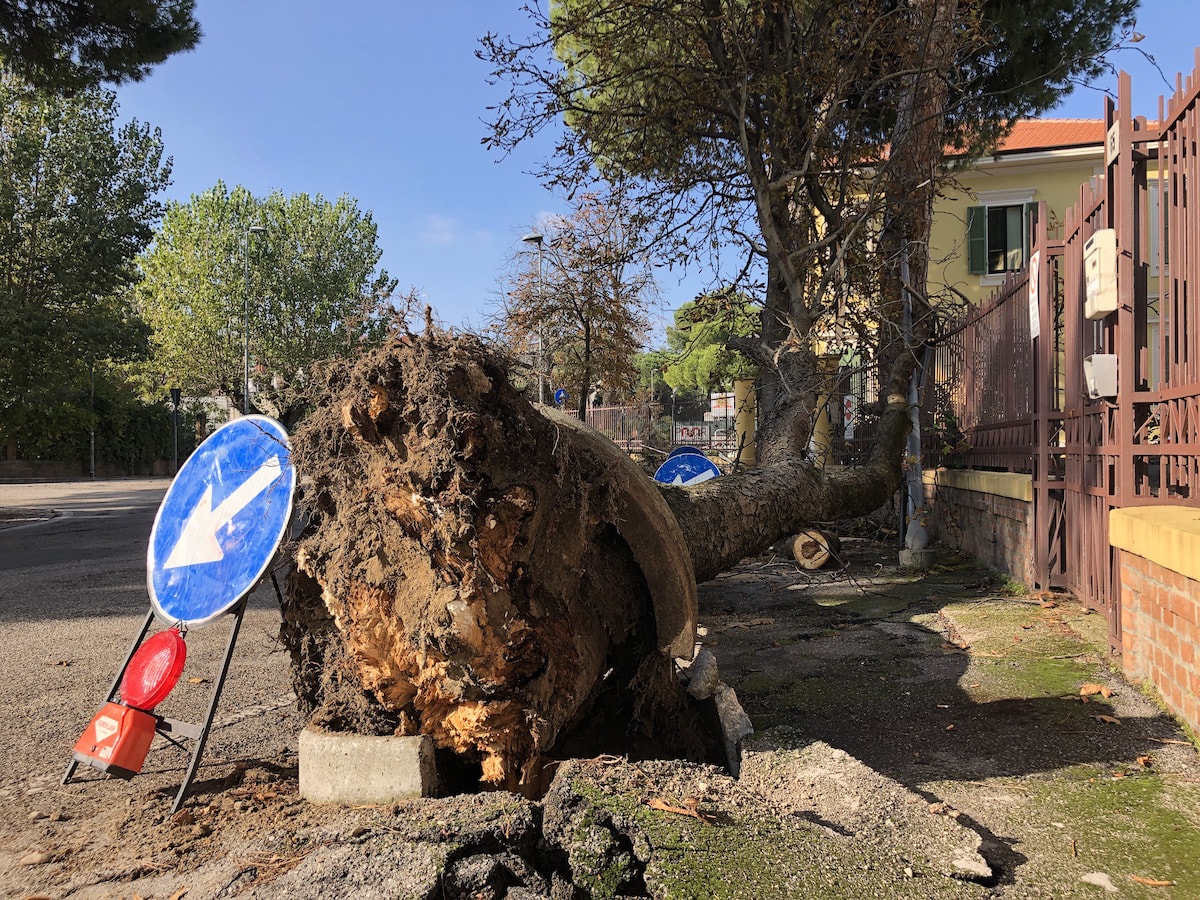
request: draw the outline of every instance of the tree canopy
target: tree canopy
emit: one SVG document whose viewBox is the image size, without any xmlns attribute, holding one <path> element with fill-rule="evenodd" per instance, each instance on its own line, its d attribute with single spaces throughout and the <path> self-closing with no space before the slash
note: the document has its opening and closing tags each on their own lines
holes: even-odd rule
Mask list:
<svg viewBox="0 0 1200 900">
<path fill-rule="evenodd" d="M 105 82 L 118 83 L 143 79 L 153 66 L 173 54 L 193 48 L 202 35 L 194 16 L 194 0 L 106 0 L 97 3 L 84 0 L 0 0 L 0 61 L 37 86 L 53 91 L 71 92 Z"/>
<path fill-rule="evenodd" d="M 535 36 L 522 42 L 488 35 L 480 52 L 510 89 L 495 109 L 490 144 L 508 150 L 543 128 L 565 122 L 556 152 L 540 173 L 548 182 L 569 191 L 599 175 L 629 182 L 628 195 L 649 221 L 661 223 L 655 238 L 659 251 L 712 262 L 712 250 L 736 250 L 733 284 L 766 280 L 764 311 L 758 336 L 734 342 L 761 366 L 767 379 L 763 458 L 803 452 L 810 413 L 822 394 L 820 354 L 835 337 L 849 337 L 880 366 L 885 396 L 900 395 L 917 361 L 913 352 L 933 327 L 923 259 L 932 201 L 945 175 L 938 166 L 949 143 L 977 149 L 996 139 L 1016 116 L 1043 112 L 1079 78 L 1094 72 L 1116 28 L 1127 27 L 1137 0 L 1064 0 L 1032 5 L 1000 0 L 559 0 L 546 16 L 534 12 Z"/>
<path fill-rule="evenodd" d="M 641 223 L 622 209 L 620 195 L 606 200 L 587 192 L 576 199 L 572 213 L 552 220 L 545 234 L 530 242 L 537 255 L 519 254 L 501 302 L 498 326 L 505 340 L 516 348 L 531 348 L 542 377 L 553 377 L 554 386 L 564 385 L 581 416 L 595 387 L 602 385 L 607 392 L 619 394 L 630 391 L 638 378 L 633 356 L 645 339 L 650 304 L 658 294 L 653 276 L 637 239 Z"/>
<path fill-rule="evenodd" d="M 0 432 L 7 436 L 10 452 L 18 445 L 25 454 L 55 441 L 66 431 L 84 432 L 92 367 L 102 361 L 129 361 L 146 352 L 146 330 L 129 303 L 128 288 L 138 280 L 135 258 L 149 242 L 163 205 L 155 198 L 168 182 L 170 169 L 158 131 L 138 122 L 116 127 L 117 107 L 113 93 L 91 88 L 66 99 L 41 92 L 7 71 L 0 73 L 0 220 L 0 375 Z"/>
<path fill-rule="evenodd" d="M 251 362 L 257 372 L 252 385 L 260 390 L 254 401 L 282 393 L 316 361 L 345 356 L 362 346 L 378 343 L 392 324 L 392 294 L 397 282 L 377 266 L 382 254 L 372 216 L 346 196 L 330 202 L 319 195 L 275 193 L 258 199 L 242 186 L 230 190 L 220 183 L 186 202 L 169 204 L 153 246 L 139 259 L 145 276 L 137 291 L 139 309 L 153 328 L 151 369 L 156 379 L 165 378 L 191 396 L 219 393 L 243 401 L 243 344 L 248 303 Z"/>
<path fill-rule="evenodd" d="M 661 355 L 665 365 L 664 380 L 674 391 L 697 393 L 706 398 L 711 391 L 719 390 L 730 391 L 735 379 L 755 377 L 755 367 L 742 356 L 727 346 L 733 336 L 750 337 L 757 333 L 758 313 L 745 295 L 727 290 L 714 292 L 683 304 L 674 314 L 674 325 L 666 331 L 666 352 Z"/>
</svg>

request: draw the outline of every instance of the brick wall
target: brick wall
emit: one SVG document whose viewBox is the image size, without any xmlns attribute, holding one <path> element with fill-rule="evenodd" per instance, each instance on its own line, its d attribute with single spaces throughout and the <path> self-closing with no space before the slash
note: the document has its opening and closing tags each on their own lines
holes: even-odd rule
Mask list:
<svg viewBox="0 0 1200 900">
<path fill-rule="evenodd" d="M 1200 654 L 1200 582 L 1126 550 L 1118 550 L 1121 581 L 1122 629 L 1122 665 L 1127 679 L 1152 682 L 1170 711 L 1183 720 L 1195 731 L 1200 732 L 1200 672 L 1195 664 Z"/>
<path fill-rule="evenodd" d="M 925 522 L 930 534 L 950 546 L 965 552 L 1026 585 L 1033 585 L 1035 580 L 1033 551 L 1031 541 L 1033 507 L 1031 502 L 999 494 L 953 486 L 930 478 L 926 484 L 926 501 L 929 513 Z"/>
</svg>

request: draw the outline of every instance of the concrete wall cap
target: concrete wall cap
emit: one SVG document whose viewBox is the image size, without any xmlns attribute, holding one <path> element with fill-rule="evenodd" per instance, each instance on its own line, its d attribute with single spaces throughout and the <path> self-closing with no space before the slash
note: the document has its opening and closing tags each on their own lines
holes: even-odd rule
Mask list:
<svg viewBox="0 0 1200 900">
<path fill-rule="evenodd" d="M 1176 506 L 1150 506 L 1111 510 L 1109 521 L 1109 542 L 1114 547 L 1136 555 L 1195 581 L 1200 581 L 1200 508 Z"/>
</svg>

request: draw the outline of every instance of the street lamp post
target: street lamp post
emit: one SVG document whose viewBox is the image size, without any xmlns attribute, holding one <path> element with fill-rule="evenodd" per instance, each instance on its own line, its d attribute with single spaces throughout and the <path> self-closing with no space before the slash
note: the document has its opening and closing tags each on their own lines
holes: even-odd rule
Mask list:
<svg viewBox="0 0 1200 900">
<path fill-rule="evenodd" d="M 245 279 L 243 349 L 244 377 L 243 384 L 244 398 L 243 411 L 247 416 L 250 411 L 250 369 L 249 358 L 250 294 L 251 290 L 249 246 L 251 234 L 261 234 L 267 230 L 262 226 L 249 226 L 245 234 L 244 248 Z"/>
<path fill-rule="evenodd" d="M 533 245 L 537 248 L 537 297 L 540 306 L 543 299 L 543 281 L 542 254 L 544 243 L 544 236 L 536 230 L 522 238 L 523 242 Z M 536 363 L 538 372 L 538 402 L 545 405 L 544 344 L 543 330 L 539 326 L 538 335 L 538 350 Z"/>
<path fill-rule="evenodd" d="M 95 396 L 94 373 L 94 359 L 89 359 L 89 374 L 90 394 L 89 417 L 90 426 L 89 443 L 89 468 L 90 476 L 94 481 L 95 477 Z"/>
<path fill-rule="evenodd" d="M 178 440 L 179 418 L 179 408 L 181 400 L 181 388 L 171 388 L 170 393 L 172 405 L 173 431 L 174 435 L 173 462 L 172 475 L 178 474 Z"/>
</svg>

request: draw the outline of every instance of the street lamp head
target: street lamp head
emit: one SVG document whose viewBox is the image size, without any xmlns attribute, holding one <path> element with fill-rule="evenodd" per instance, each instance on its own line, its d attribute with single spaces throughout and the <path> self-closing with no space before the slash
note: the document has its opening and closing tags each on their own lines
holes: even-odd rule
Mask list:
<svg viewBox="0 0 1200 900">
<path fill-rule="evenodd" d="M 523 242 L 531 244 L 540 248 L 544 241 L 544 237 L 541 233 L 534 231 L 521 238 Z"/>
</svg>

